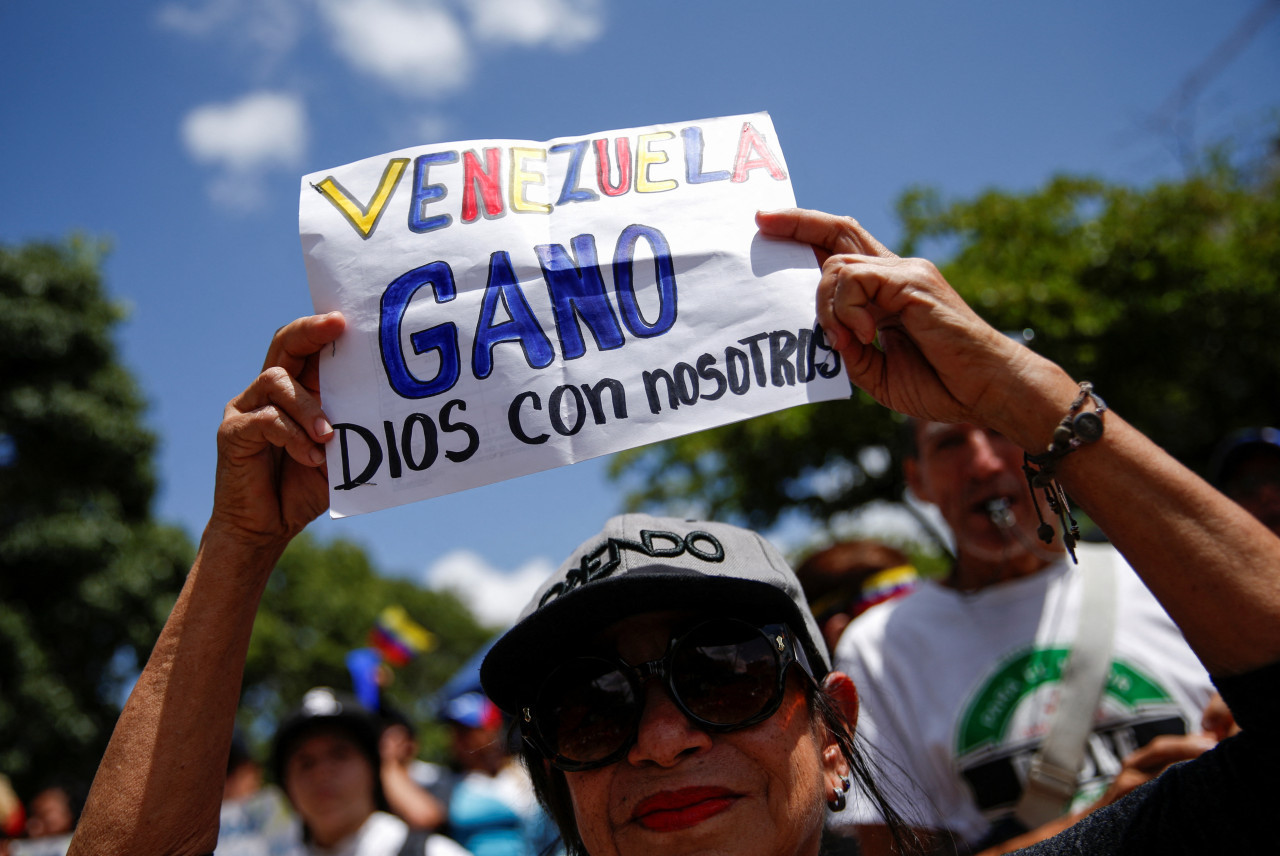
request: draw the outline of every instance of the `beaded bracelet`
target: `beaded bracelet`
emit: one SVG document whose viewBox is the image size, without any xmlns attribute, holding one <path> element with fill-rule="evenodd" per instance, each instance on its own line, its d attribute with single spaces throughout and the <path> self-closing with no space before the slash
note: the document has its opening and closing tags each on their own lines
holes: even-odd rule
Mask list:
<svg viewBox="0 0 1280 856">
<path fill-rule="evenodd" d="M 1080 392 L 1054 432 L 1046 452 L 1038 455 L 1024 454 L 1023 470 L 1033 495 L 1037 488 L 1042 489 L 1049 508 L 1058 517 L 1063 529 L 1063 541 L 1074 563 L 1078 563 L 1074 548 L 1080 537 L 1078 523 L 1071 514 L 1067 496 L 1056 479 L 1056 469 L 1059 462 L 1070 453 L 1101 438 L 1104 428 L 1102 415 L 1107 409 L 1105 402 L 1093 392 L 1092 382 L 1084 381 L 1079 384 Z M 1054 531 L 1052 526 L 1046 522 L 1037 502 L 1033 503 L 1039 520 L 1038 537 L 1047 544 L 1052 542 Z M 1081 411 L 1087 401 L 1091 401 L 1095 409 L 1091 411 Z"/>
</svg>

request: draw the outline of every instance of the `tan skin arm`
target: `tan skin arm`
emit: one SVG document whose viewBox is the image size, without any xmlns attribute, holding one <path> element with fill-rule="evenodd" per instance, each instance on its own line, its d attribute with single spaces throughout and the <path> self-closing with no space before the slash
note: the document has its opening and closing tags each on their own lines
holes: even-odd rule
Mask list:
<svg viewBox="0 0 1280 856">
<path fill-rule="evenodd" d="M 409 773 L 409 763 L 416 754 L 416 744 L 400 726 L 394 726 L 383 731 L 379 746 L 381 757 L 381 781 L 385 797 L 391 810 L 413 828 L 432 830 L 439 828 L 447 819 L 447 809 L 436 797 L 413 780 Z"/>
<path fill-rule="evenodd" d="M 345 323 L 339 313 L 296 320 L 275 334 L 261 375 L 227 406 L 218 434 L 218 467 L 213 511 L 183 590 L 120 717 L 97 774 L 71 846 L 70 856 L 112 856 L 116 854 L 198 854 L 211 852 L 216 845 L 220 804 L 245 656 L 256 610 L 269 574 L 289 541 L 327 507 L 327 480 L 322 443 L 333 433 L 320 408 L 316 364 L 319 351 L 338 337 Z"/>
<path fill-rule="evenodd" d="M 935 421 L 969 421 L 999 431 L 1026 450 L 1040 453 L 1079 390 L 1076 381 L 1059 366 L 1010 340 L 978 318 L 929 261 L 896 258 L 850 218 L 794 209 L 757 215 L 761 232 L 813 244 L 823 267 L 817 295 L 818 320 L 846 362 L 851 380 L 881 403 L 906 414 Z M 1068 456 L 1059 467 L 1059 481 L 1121 551 L 1176 622 L 1208 670 L 1220 676 L 1240 673 L 1280 660 L 1280 539 L 1179 463 L 1112 411 L 1106 414 L 1103 439 Z"/>
<path fill-rule="evenodd" d="M 762 233 L 811 243 L 823 268 L 817 294 L 817 314 L 828 339 L 842 355 L 852 381 L 883 404 L 908 415 L 940 422 L 973 422 L 1001 432 L 1032 454 L 1041 452 L 1078 391 L 1077 382 L 1060 367 L 1009 340 L 977 317 L 929 261 L 897 258 L 851 218 L 795 209 L 757 215 Z M 1225 677 L 1280 660 L 1280 540 L 1111 411 L 1102 440 L 1068 456 L 1059 466 L 1059 481 L 1110 537 L 1165 607 L 1209 671 Z M 1163 744 L 1129 760 L 1126 773 L 1103 799 L 1109 802 L 1168 765 L 1163 755 L 1189 757 L 1203 750 L 1201 738 L 1185 738 L 1177 745 Z M 861 827 L 863 851 L 871 856 L 893 852 L 885 827 Z M 1052 836 L 1080 818 L 1068 815 L 1016 840 L 1022 846 Z"/>
<path fill-rule="evenodd" d="M 390 765 L 384 762 L 381 773 L 384 794 L 391 810 L 412 828 L 431 830 L 437 829 L 447 820 L 447 813 L 439 800 L 417 784 L 409 775 L 407 769 L 399 765 Z"/>
</svg>

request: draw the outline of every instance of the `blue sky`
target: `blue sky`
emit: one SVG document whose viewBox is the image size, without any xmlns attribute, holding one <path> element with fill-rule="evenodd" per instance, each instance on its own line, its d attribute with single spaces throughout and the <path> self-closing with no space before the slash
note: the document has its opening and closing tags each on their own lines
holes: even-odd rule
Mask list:
<svg viewBox="0 0 1280 856">
<path fill-rule="evenodd" d="M 132 309 L 118 341 L 150 404 L 149 422 L 161 437 L 159 514 L 198 535 L 210 508 L 215 432 L 224 404 L 254 377 L 273 329 L 310 309 L 296 225 L 299 176 L 419 143 L 496 138 L 534 139 L 766 110 L 772 114 L 800 205 L 855 215 L 892 247 L 898 235 L 892 203 L 911 184 L 929 184 L 954 197 L 993 187 L 1030 190 L 1058 171 L 1083 172 L 1137 185 L 1181 174 L 1176 148 L 1232 137 L 1248 148 L 1262 146 L 1280 114 L 1280 18 L 1274 0 L 1035 3 L 1024 0 L 821 2 L 541 0 L 122 0 L 112 3 L 0 3 L 0 149 L 6 162 L 0 243 L 60 237 L 77 230 L 112 242 L 105 268 L 109 291 Z M 383 570 L 415 578 L 470 581 L 495 607 L 525 580 L 545 572 L 621 504 L 620 489 L 607 481 L 602 460 L 396 509 L 314 526 L 320 536 L 347 536 L 368 546 Z M 1201 79 L 1187 110 L 1171 112 L 1183 85 Z"/>
</svg>

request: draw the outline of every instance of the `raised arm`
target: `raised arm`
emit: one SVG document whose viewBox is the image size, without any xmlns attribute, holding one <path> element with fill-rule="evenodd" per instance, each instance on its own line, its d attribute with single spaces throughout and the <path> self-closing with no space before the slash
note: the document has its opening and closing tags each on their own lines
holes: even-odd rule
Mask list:
<svg viewBox="0 0 1280 856">
<path fill-rule="evenodd" d="M 938 421 L 970 421 L 999 431 L 1035 455 L 1042 452 L 1080 389 L 1067 371 L 999 333 L 976 316 L 929 261 L 894 257 L 853 219 L 794 209 L 757 215 L 761 232 L 812 244 L 823 267 L 817 294 L 817 317 L 845 361 L 852 381 L 883 404 L 908 415 Z M 1280 659 L 1280 539 L 1129 425 L 1114 410 L 1106 414 L 1103 438 L 1066 456 L 1057 467 L 1060 483 L 1124 554 L 1176 622 L 1208 670 L 1217 675 L 1237 674 Z M 1109 403 L 1122 411 L 1123 401 Z"/>
<path fill-rule="evenodd" d="M 181 594 L 122 713 L 102 761 L 72 843 L 71 856 L 122 854 L 206 854 L 216 846 L 220 803 L 245 656 L 256 610 L 269 574 L 290 540 L 328 506 L 323 443 L 333 432 L 320 407 L 316 355 L 344 329 L 340 313 L 298 319 L 275 333 L 261 375 L 227 406 L 218 433 L 218 462 L 213 512 Z"/>
</svg>

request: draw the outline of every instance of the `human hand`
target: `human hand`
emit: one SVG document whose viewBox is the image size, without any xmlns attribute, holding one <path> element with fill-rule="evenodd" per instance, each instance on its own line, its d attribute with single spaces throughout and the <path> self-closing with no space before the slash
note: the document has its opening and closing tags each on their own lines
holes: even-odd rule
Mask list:
<svg viewBox="0 0 1280 856">
<path fill-rule="evenodd" d="M 397 725 L 393 725 L 383 730 L 379 740 L 379 753 L 384 765 L 406 766 L 417 755 L 417 744 L 407 728 Z"/>
<path fill-rule="evenodd" d="M 317 357 L 323 348 L 336 340 L 346 325 L 339 312 L 296 319 L 275 333 L 260 374 L 243 392 L 227 404 L 218 433 L 218 460 L 212 528 L 233 530 L 242 537 L 279 541 L 291 539 L 328 506 L 328 483 L 323 444 L 334 433 L 320 406 Z"/>
<path fill-rule="evenodd" d="M 757 213 L 757 224 L 763 233 L 810 243 L 823 267 L 817 291 L 817 316 L 829 342 L 841 353 L 852 381 L 885 406 L 918 418 L 946 422 L 974 422 L 1005 431 L 1000 421 L 1017 407 L 1015 378 L 1032 384 L 1056 371 L 1055 381 L 1069 380 L 1057 367 L 1008 338 L 982 320 L 951 287 L 932 263 L 921 259 L 902 259 L 890 252 L 853 219 L 800 209 Z"/>
<path fill-rule="evenodd" d="M 1238 734 L 1241 730 L 1235 719 L 1233 714 L 1219 693 L 1214 693 L 1202 713 L 1201 727 L 1203 732 L 1219 741 Z"/>
<path fill-rule="evenodd" d="M 1017 852 L 1056 835 L 1095 811 L 1117 801 L 1138 787 L 1157 777 L 1172 764 L 1193 759 L 1214 746 L 1216 742 L 1211 735 L 1161 735 L 1124 758 L 1121 770 L 1102 797 L 1083 810 L 1061 816 L 1025 833 L 983 850 L 976 856 L 997 856 L 1001 854 Z"/>
<path fill-rule="evenodd" d="M 1096 803 L 1095 808 L 1113 803 L 1133 790 L 1158 776 L 1173 764 L 1193 759 L 1214 747 L 1217 741 L 1210 735 L 1204 734 L 1189 735 L 1160 735 L 1124 758 L 1122 768 L 1104 794 Z"/>
</svg>

